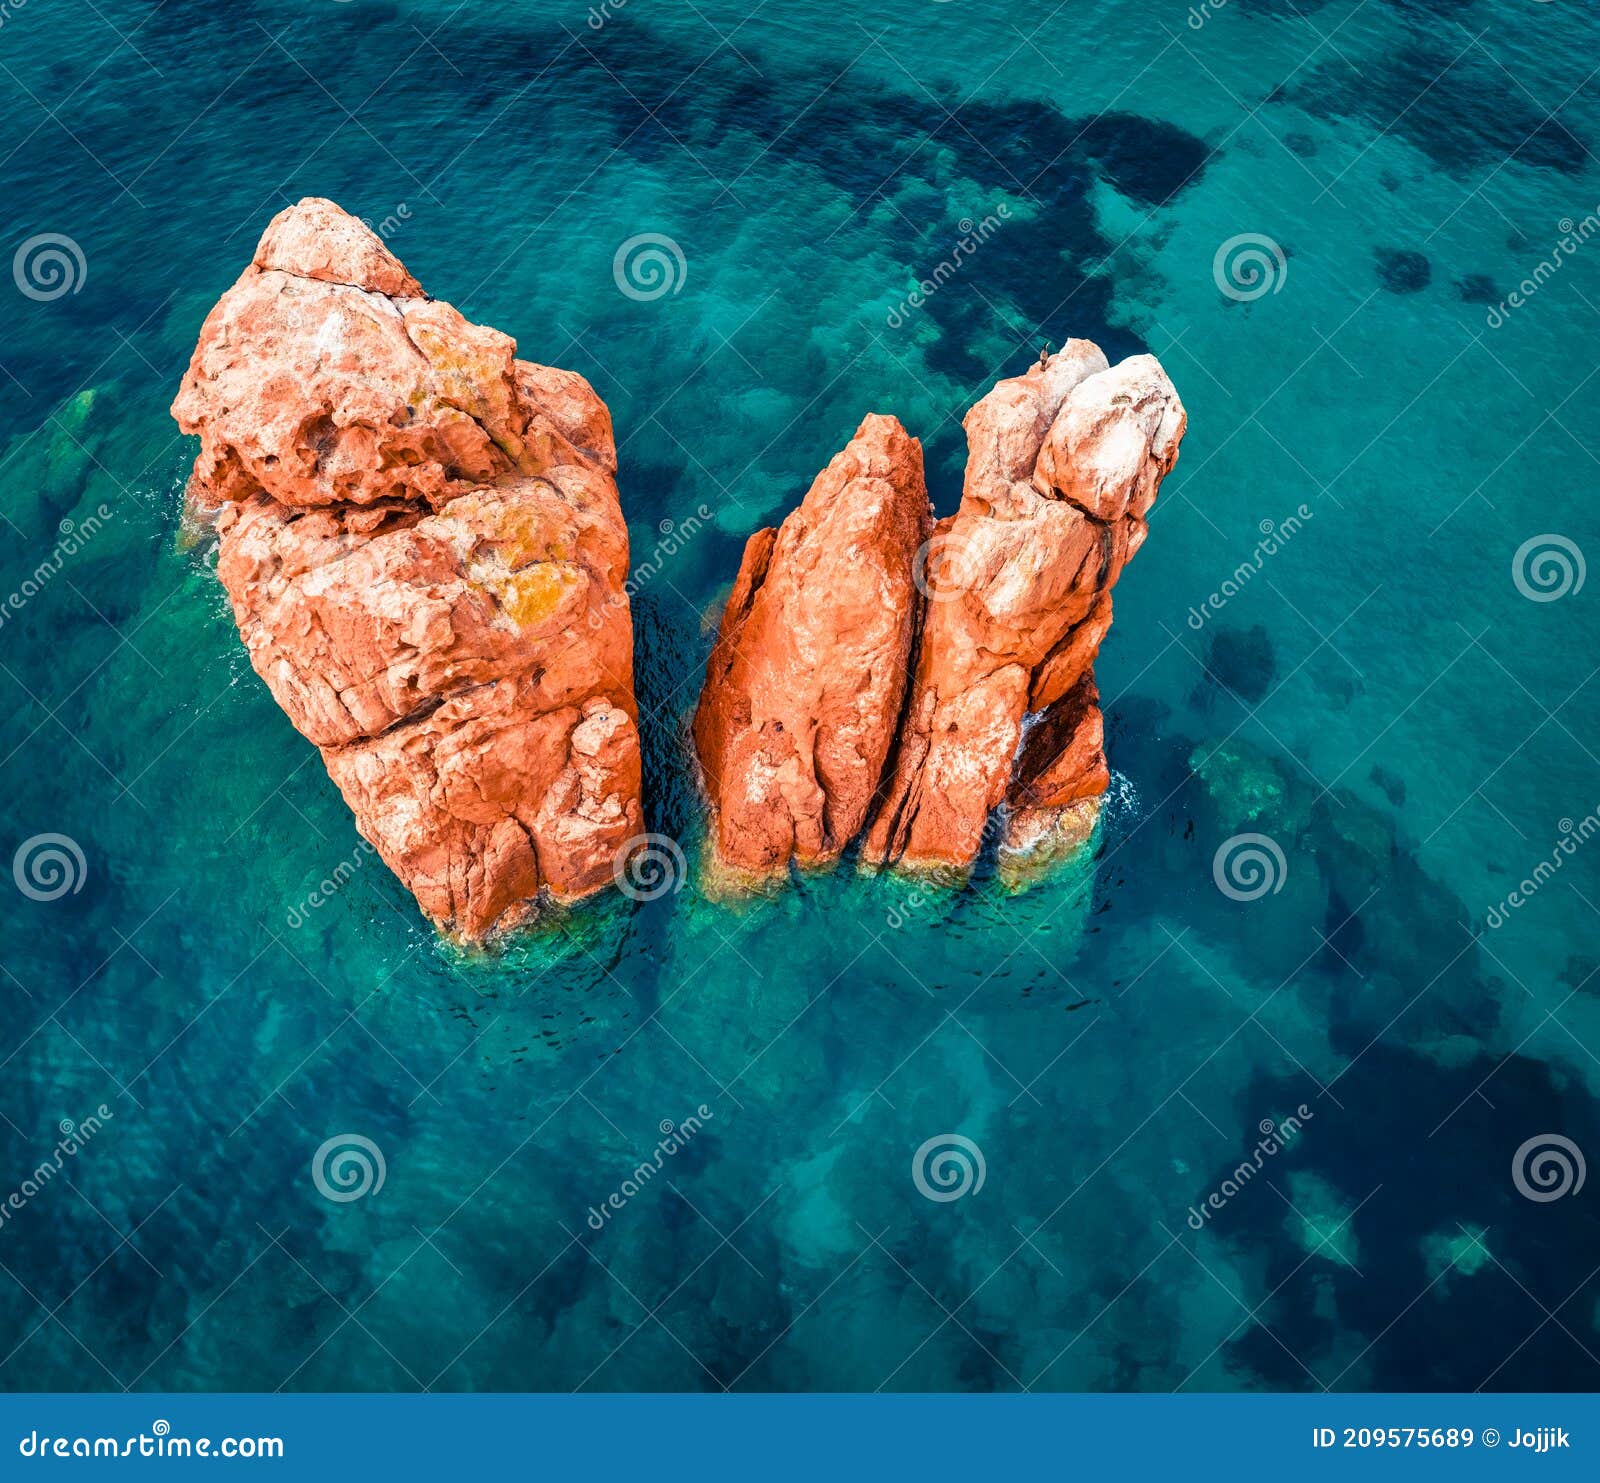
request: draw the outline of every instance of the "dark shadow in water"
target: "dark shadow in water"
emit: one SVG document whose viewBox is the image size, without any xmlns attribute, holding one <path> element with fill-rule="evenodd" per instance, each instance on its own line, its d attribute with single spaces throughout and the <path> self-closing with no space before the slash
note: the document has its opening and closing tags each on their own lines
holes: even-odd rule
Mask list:
<svg viewBox="0 0 1600 1483">
<path fill-rule="evenodd" d="M 1500 1063 L 1483 1054 L 1457 1065 L 1381 1042 L 1360 1057 L 1334 1088 L 1342 1108 L 1320 1099 L 1303 1135 L 1266 1172 L 1282 1193 L 1290 1172 L 1309 1172 L 1338 1192 L 1340 1216 L 1351 1211 L 1357 1271 L 1334 1255 L 1335 1240 L 1306 1260 L 1314 1241 L 1285 1241 L 1284 1230 L 1298 1218 L 1268 1191 L 1250 1190 L 1214 1218 L 1216 1238 L 1245 1250 L 1270 1253 L 1263 1283 L 1278 1290 L 1261 1313 L 1265 1328 L 1249 1327 L 1228 1349 L 1230 1365 L 1263 1384 L 1303 1390 L 1311 1382 L 1277 1339 L 1334 1388 L 1564 1391 L 1596 1388 L 1600 1381 L 1591 1315 L 1600 1224 L 1581 1192 L 1543 1204 L 1523 1197 L 1513 1179 L 1513 1155 L 1528 1136 L 1557 1130 L 1583 1148 L 1600 1147 L 1600 1123 L 1592 1100 L 1540 1063 L 1518 1055 Z M 1304 1080 L 1261 1078 L 1242 1094 L 1248 1108 L 1290 1106 L 1303 1095 Z M 1361 1352 L 1352 1330 L 1372 1345 L 1340 1384 L 1336 1378 Z M 1458 1266 L 1450 1271 L 1443 1243 L 1455 1243 Z M 1342 1334 L 1337 1349 L 1327 1310 L 1330 1304 Z M 1545 1311 L 1559 1309 L 1559 1321 L 1546 1322 Z M 1484 1255 L 1470 1240 L 1479 1232 Z"/>
<path fill-rule="evenodd" d="M 1264 625 L 1256 624 L 1247 629 L 1223 627 L 1212 629 L 1206 645 L 1205 674 L 1208 681 L 1229 691 L 1244 701 L 1252 703 L 1262 700 L 1271 689 L 1276 672 L 1276 661 L 1271 637 Z"/>
<path fill-rule="evenodd" d="M 1167 877 L 1174 888 L 1206 875 L 1223 840 L 1245 828 L 1271 836 L 1284 851 L 1289 881 L 1284 893 L 1238 904 L 1207 890 L 1185 902 L 1193 936 L 1230 944 L 1265 977 L 1277 953 L 1284 961 L 1282 996 L 1325 1007 L 1339 1070 L 1324 1095 L 1303 1071 L 1259 1075 L 1238 1093 L 1239 1127 L 1252 1127 L 1264 1111 L 1310 1104 L 1314 1115 L 1295 1144 L 1269 1162 L 1263 1176 L 1288 1197 L 1290 1174 L 1313 1175 L 1335 1195 L 1336 1213 L 1305 1211 L 1324 1232 L 1351 1210 L 1354 1269 L 1339 1258 L 1336 1239 L 1308 1258 L 1299 1216 L 1269 1191 L 1248 1189 L 1207 1223 L 1208 1236 L 1266 1264 L 1252 1302 L 1279 1288 L 1225 1350 L 1228 1367 L 1242 1383 L 1301 1390 L 1312 1385 L 1296 1356 L 1330 1386 L 1368 1343 L 1371 1347 L 1343 1388 L 1573 1390 L 1600 1385 L 1593 1314 L 1600 1219 L 1582 1192 L 1545 1204 L 1526 1199 L 1513 1178 L 1513 1154 L 1533 1135 L 1558 1132 L 1585 1150 L 1600 1148 L 1600 1117 L 1580 1078 L 1519 1053 L 1503 1059 L 1483 1046 L 1500 1029 L 1502 999 L 1523 992 L 1485 973 L 1469 908 L 1424 869 L 1389 814 L 1344 789 L 1323 796 L 1304 774 L 1272 751 L 1232 742 L 1206 763 L 1207 748 L 1168 731 L 1159 708 L 1133 700 L 1110 719 L 1112 754 L 1156 800 L 1177 792 L 1117 853 L 1120 866 L 1145 884 Z M 1074 974 L 1115 971 L 1116 945 L 1088 939 Z M 1193 1176 L 1197 1202 L 1234 1170 L 1238 1157 Z M 1594 965 L 1580 958 L 1568 965 L 1565 987 L 1581 984 Z M 1325 945 L 1308 960 L 1300 949 L 1320 937 Z M 1481 1231 L 1485 1257 L 1470 1239 Z"/>
<path fill-rule="evenodd" d="M 1364 59 L 1360 74 L 1343 60 L 1318 62 L 1289 87 L 1288 98 L 1308 111 L 1326 118 L 1356 117 L 1378 130 L 1391 130 L 1427 154 L 1435 163 L 1460 175 L 1503 164 L 1507 159 L 1575 175 L 1586 167 L 1591 151 L 1561 120 L 1546 115 L 1489 54 L 1466 46 L 1468 36 L 1458 27 L 1436 28 L 1426 20 L 1411 42 Z"/>
<path fill-rule="evenodd" d="M 1428 286 L 1432 279 L 1432 265 L 1424 253 L 1410 249 L 1380 247 L 1375 250 L 1376 272 L 1385 289 L 1396 294 L 1415 293 Z"/>
</svg>

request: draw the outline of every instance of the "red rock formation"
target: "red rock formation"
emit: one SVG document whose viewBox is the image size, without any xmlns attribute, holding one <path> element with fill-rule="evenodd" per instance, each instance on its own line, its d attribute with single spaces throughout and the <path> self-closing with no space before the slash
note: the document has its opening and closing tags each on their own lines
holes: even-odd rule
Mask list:
<svg viewBox="0 0 1600 1483">
<path fill-rule="evenodd" d="M 718 859 L 736 871 L 758 876 L 783 869 L 791 859 L 804 867 L 830 864 L 863 828 L 899 719 L 920 605 L 912 566 L 931 523 L 920 444 L 892 417 L 869 416 L 778 530 L 760 530 L 749 540 L 712 655 L 693 730 L 712 808 Z"/>
<path fill-rule="evenodd" d="M 201 437 L 192 495 L 218 512 L 219 570 L 253 665 L 297 728 L 319 747 L 361 830 L 440 927 L 472 941 L 528 918 L 541 897 L 570 901 L 611 883 L 619 852 L 642 829 L 625 524 L 617 500 L 612 432 L 606 409 L 580 376 L 515 360 L 515 342 L 430 299 L 371 231 L 327 201 L 304 200 L 271 222 L 249 268 L 209 314 L 173 409 L 182 429 Z"/>
<path fill-rule="evenodd" d="M 894 772 L 866 839 L 865 858 L 882 863 L 967 866 L 976 857 L 990 813 L 1004 801 L 1029 813 L 1029 836 L 1037 834 L 1041 809 L 1061 809 L 1103 793 L 1109 781 L 1091 665 L 1111 621 L 1110 589 L 1147 534 L 1145 519 L 1162 479 L 1175 462 L 1186 419 L 1175 390 L 1153 356 L 1135 356 L 1110 369 L 1097 346 L 1073 340 L 1021 377 L 1000 383 L 967 414 L 969 457 L 961 506 L 935 535 L 924 634 Z M 1025 717 L 1038 716 L 1034 745 L 1019 756 Z"/>
<path fill-rule="evenodd" d="M 1175 390 L 1153 357 L 1137 356 L 1112 369 L 1094 345 L 1075 340 L 1021 377 L 999 383 L 966 417 L 969 459 L 961 505 L 908 560 L 916 594 L 906 591 L 910 505 L 922 510 L 920 473 L 887 542 L 858 534 L 882 518 L 884 495 L 872 496 L 834 461 L 781 531 L 752 537 L 711 661 L 695 730 L 716 821 L 719 858 L 750 869 L 832 860 L 864 826 L 863 858 L 881 864 L 969 866 L 997 807 L 1007 804 L 1008 844 L 1019 849 L 1090 828 L 1109 777 L 1092 663 L 1111 622 L 1110 590 L 1146 535 L 1145 517 L 1176 458 L 1186 419 Z M 870 736 L 872 745 L 853 748 L 847 781 L 811 759 L 841 714 L 848 737 Z M 903 669 L 884 670 L 908 652 L 915 655 L 902 706 Z M 887 593 L 877 604 L 859 600 L 877 584 Z M 868 419 L 852 448 L 884 419 Z"/>
<path fill-rule="evenodd" d="M 1009 791 L 1006 842 L 1013 849 L 1035 849 L 1066 820 L 1085 832 L 1093 825 L 1097 810 L 1085 811 L 1083 805 L 1096 803 L 1110 785 L 1110 773 L 1104 752 L 1104 730 L 1098 690 L 1091 670 L 1085 670 L 1067 694 L 1051 706 L 1026 733 L 1015 763 Z"/>
</svg>

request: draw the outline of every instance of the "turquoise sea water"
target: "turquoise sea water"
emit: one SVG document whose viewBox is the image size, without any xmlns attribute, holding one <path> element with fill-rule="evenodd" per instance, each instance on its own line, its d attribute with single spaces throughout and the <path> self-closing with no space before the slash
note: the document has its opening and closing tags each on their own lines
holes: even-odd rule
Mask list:
<svg viewBox="0 0 1600 1483">
<path fill-rule="evenodd" d="M 0 786 L 10 878 L 0 892 L 0 1384 L 10 1388 L 877 1389 L 1593 1388 L 1600 1383 L 1600 1187 L 1577 1176 L 1600 1147 L 1596 624 L 1594 346 L 1600 293 L 1596 12 L 1575 0 L 1043 5 L 610 0 L 610 5 L 16 0 L 0 9 L 0 157 L 8 279 L 0 275 Z M 445 949 L 361 843 L 331 782 L 249 669 L 206 556 L 179 528 L 189 446 L 165 413 L 203 317 L 282 204 L 317 193 L 369 219 L 431 292 L 517 337 L 523 355 L 586 373 L 613 409 L 640 587 L 634 602 L 650 825 L 687 852 L 679 889 L 642 903 L 616 898 L 486 958 Z M 1191 420 L 1099 663 L 1116 784 L 1096 854 L 1018 892 L 986 866 L 956 894 L 840 872 L 742 906 L 705 899 L 694 868 L 701 823 L 682 744 L 720 600 L 750 530 L 782 517 L 867 410 L 895 412 L 924 440 L 940 512 L 959 495 L 962 411 L 992 383 L 1071 335 L 1163 358 Z M 660 297 L 621 292 L 613 259 L 647 232 L 677 245 Z M 1265 883 L 1217 865 L 1254 834 Z M 374 1173 L 321 1156 L 340 1137 Z"/>
</svg>

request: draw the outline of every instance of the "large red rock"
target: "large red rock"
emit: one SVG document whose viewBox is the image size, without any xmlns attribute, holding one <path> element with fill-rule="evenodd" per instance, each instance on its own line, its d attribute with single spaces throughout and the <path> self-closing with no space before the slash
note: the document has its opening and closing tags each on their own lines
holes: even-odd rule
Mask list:
<svg viewBox="0 0 1600 1483">
<path fill-rule="evenodd" d="M 216 513 L 219 570 L 253 665 L 297 728 L 317 746 L 364 834 L 440 927 L 471 941 L 529 918 L 541 900 L 572 901 L 611 883 L 620 854 L 642 829 L 626 528 L 618 504 L 612 431 L 605 407 L 581 376 L 516 360 L 514 341 L 429 298 L 374 234 L 328 201 L 303 200 L 269 225 L 251 265 L 208 316 L 173 409 L 183 431 L 201 436 L 192 494 Z"/>
<path fill-rule="evenodd" d="M 898 724 L 920 607 L 913 567 L 931 524 L 920 445 L 893 417 L 869 416 L 778 530 L 760 530 L 750 539 L 721 623 L 693 728 L 711 811 L 717 860 L 736 873 L 759 877 L 795 864 L 810 867 L 831 864 L 865 824 Z"/>
</svg>

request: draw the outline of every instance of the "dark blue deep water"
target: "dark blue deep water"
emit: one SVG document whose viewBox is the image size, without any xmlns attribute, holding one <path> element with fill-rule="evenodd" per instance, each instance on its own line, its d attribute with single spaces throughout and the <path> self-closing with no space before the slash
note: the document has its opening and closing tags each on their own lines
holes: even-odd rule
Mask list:
<svg viewBox="0 0 1600 1483">
<path fill-rule="evenodd" d="M 957 0 L 449 4 L 447 0 L 5 0 L 0 17 L 0 868 L 0 1385 L 15 1389 L 1220 1389 L 1600 1387 L 1600 1179 L 1580 1180 L 1600 1150 L 1600 656 L 1595 350 L 1600 298 L 1600 18 L 1579 0 L 1111 0 L 1056 6 Z M 205 312 L 241 269 L 271 214 L 310 193 L 367 217 L 433 293 L 591 379 L 614 411 L 635 560 L 653 566 L 634 602 L 651 824 L 687 850 L 682 889 L 641 904 L 617 898 L 486 958 L 446 949 L 361 843 L 333 786 L 248 667 L 213 573 L 179 526 L 189 446 L 165 413 Z M 842 873 L 742 907 L 706 900 L 693 870 L 701 823 L 682 746 L 719 602 L 749 532 L 781 517 L 868 410 L 897 413 L 924 442 L 940 511 L 959 494 L 962 412 L 991 384 L 1071 335 L 1164 359 L 1191 421 L 1099 664 L 1116 786 L 1095 854 L 1024 890 L 987 868 L 956 894 Z M 669 292 L 630 297 L 612 271 L 621 244 L 648 232 L 677 244 Z M 993 218 L 920 308 L 906 298 Z M 1246 834 L 1266 877 L 1227 874 Z"/>
</svg>

